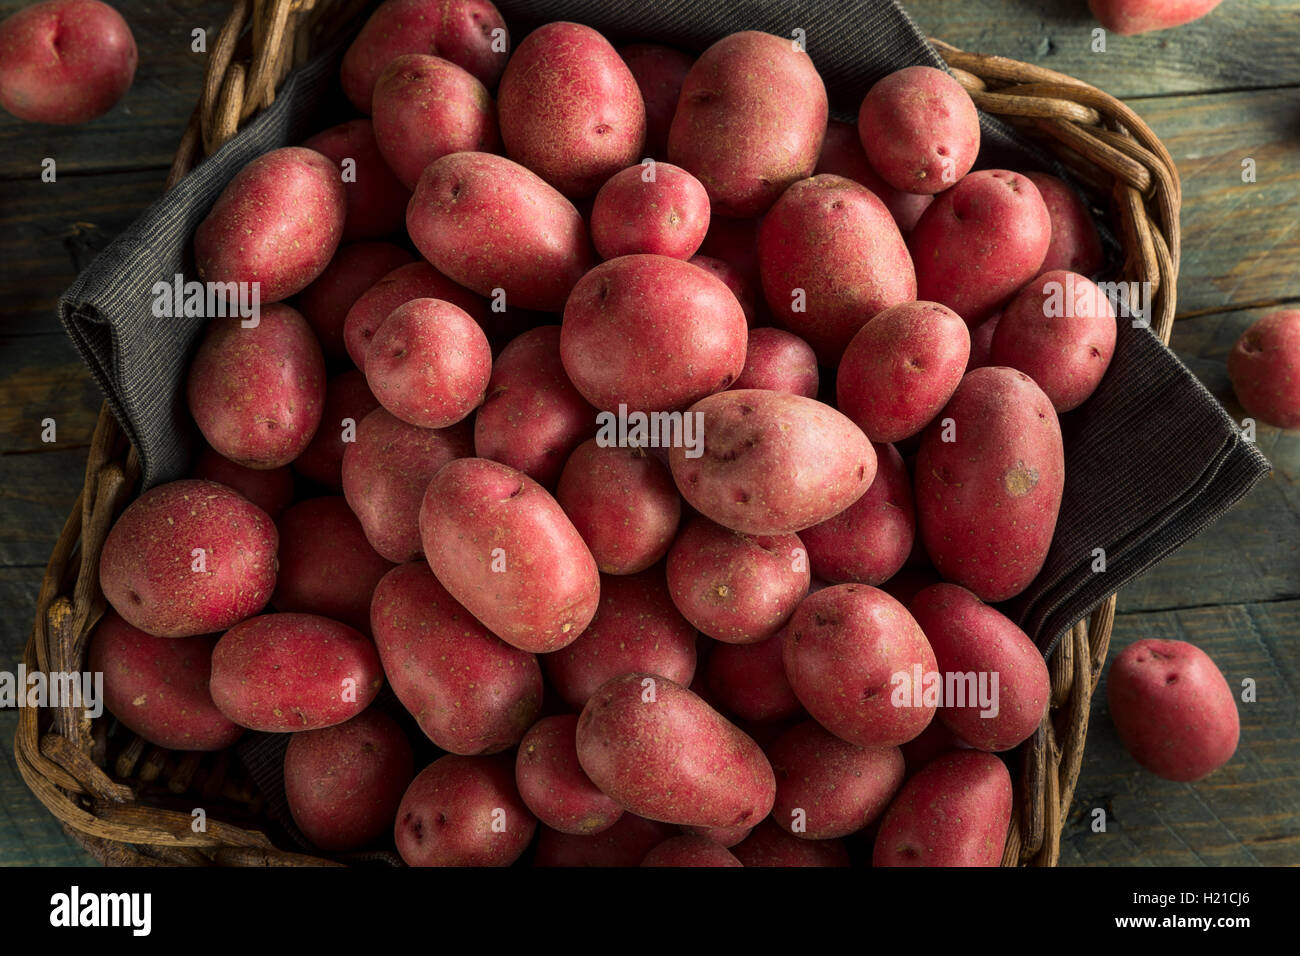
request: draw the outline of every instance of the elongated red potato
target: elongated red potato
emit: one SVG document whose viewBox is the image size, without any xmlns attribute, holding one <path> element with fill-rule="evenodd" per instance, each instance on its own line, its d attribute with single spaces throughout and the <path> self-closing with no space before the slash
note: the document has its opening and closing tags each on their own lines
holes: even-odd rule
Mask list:
<svg viewBox="0 0 1300 956">
<path fill-rule="evenodd" d="M 1045 173 L 1031 171 L 1024 174 L 1038 189 L 1048 210 L 1051 223 L 1051 240 L 1040 271 L 1067 270 L 1092 278 L 1104 265 L 1104 255 L 1099 232 L 1084 202 L 1072 186 L 1057 178 Z"/>
<path fill-rule="evenodd" d="M 563 833 L 590 835 L 607 830 L 625 813 L 617 802 L 600 791 L 583 772 L 576 753 L 576 730 L 579 717 L 575 714 L 563 714 L 544 718 L 533 725 L 520 743 L 516 757 L 516 781 L 521 798 L 542 823 Z"/>
</svg>

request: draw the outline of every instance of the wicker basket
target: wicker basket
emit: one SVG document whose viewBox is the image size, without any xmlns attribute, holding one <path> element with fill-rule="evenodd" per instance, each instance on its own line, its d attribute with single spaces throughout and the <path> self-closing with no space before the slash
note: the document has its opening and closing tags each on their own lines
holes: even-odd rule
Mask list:
<svg viewBox="0 0 1300 956">
<path fill-rule="evenodd" d="M 271 841 L 261 798 L 231 753 L 172 753 L 133 737 L 108 739 L 108 717 L 90 721 L 79 708 L 21 709 L 15 743 L 16 765 L 33 792 L 92 855 L 110 865 L 323 865 L 332 861 L 280 850 Z M 1105 208 L 1125 254 L 1118 278 L 1152 284 L 1154 332 L 1167 344 L 1173 322 L 1178 263 L 1180 184 L 1171 156 L 1143 121 L 1118 100 L 1068 76 L 1011 59 L 967 53 L 935 40 L 937 48 L 981 109 L 1008 121 L 1062 160 L 1099 208 Z M 235 134 L 241 123 L 273 100 L 276 86 L 318 40 L 361 10 L 365 0 L 239 0 L 210 52 L 203 90 L 170 171 L 168 187 Z M 1091 699 L 1107 652 L 1115 608 L 1115 595 L 1064 636 L 1050 662 L 1051 707 L 1041 726 L 1012 759 L 1016 804 L 1002 865 L 1056 865 L 1061 834 L 1082 762 Z M 98 558 L 110 525 L 136 490 L 140 473 L 134 451 L 105 404 L 91 443 L 83 488 L 54 548 L 38 597 L 35 624 L 23 658 L 28 671 L 80 671 L 91 631 L 106 607 L 98 585 Z M 200 804 L 207 813 L 206 829 L 196 833 L 190 809 Z"/>
</svg>

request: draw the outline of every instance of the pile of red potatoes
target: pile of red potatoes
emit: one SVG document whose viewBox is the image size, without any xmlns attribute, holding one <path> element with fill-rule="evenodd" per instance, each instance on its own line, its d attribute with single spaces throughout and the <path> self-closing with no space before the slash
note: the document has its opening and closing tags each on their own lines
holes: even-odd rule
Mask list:
<svg viewBox="0 0 1300 956">
<path fill-rule="evenodd" d="M 511 54 L 504 21 L 488 0 L 387 0 L 371 17 L 342 60 L 341 85 L 360 116 L 254 160 L 231 181 L 193 237 L 200 280 L 260 284 L 260 315 L 211 319 L 188 368 L 187 405 L 207 445 L 189 478 L 150 488 L 124 511 L 104 543 L 99 579 L 111 609 L 93 634 L 89 667 L 105 674 L 107 706 L 122 724 L 159 746 L 188 751 L 228 748 L 247 730 L 291 734 L 284 765 L 287 799 L 299 829 L 322 852 L 346 851 L 391 840 L 410 865 L 508 865 L 531 849 L 537 865 L 844 865 L 853 844 L 878 865 L 998 865 L 1014 806 L 1004 756 L 1037 729 L 1050 704 L 1049 671 L 1031 638 L 993 605 L 1025 591 L 1041 568 L 1056 526 L 1065 476 L 1060 418 L 1087 400 L 1106 372 L 1116 345 L 1116 311 L 1092 279 L 1104 262 L 1092 217 L 1071 187 L 1045 173 L 973 168 L 981 144 L 977 109 L 952 77 L 924 66 L 898 70 L 865 92 L 856 126 L 829 120 L 826 91 L 809 55 L 792 39 L 742 31 L 694 56 L 650 43 L 616 49 L 594 29 L 564 21 L 536 29 Z M 1190 644 L 1143 640 L 1112 665 L 1110 711 L 1136 759 L 1170 780 L 1195 780 L 1225 763 L 1238 743 L 1235 700 L 1214 663 Z M 1270 413 L 1296 407 L 1296 389 L 1259 366 L 1295 360 L 1295 322 L 1241 358 Z M 417 769 L 407 733 L 417 728 L 447 755 Z M 606 429 L 604 412 L 656 422 L 670 431 Z M 387 682 L 407 715 L 370 706 Z"/>
</svg>

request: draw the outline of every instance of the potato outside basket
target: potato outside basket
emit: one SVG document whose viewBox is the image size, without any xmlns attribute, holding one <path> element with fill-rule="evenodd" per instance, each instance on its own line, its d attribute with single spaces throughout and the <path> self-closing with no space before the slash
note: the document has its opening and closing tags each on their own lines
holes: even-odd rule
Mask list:
<svg viewBox="0 0 1300 956">
<path fill-rule="evenodd" d="M 94 719 L 70 704 L 58 708 L 21 708 L 15 743 L 15 761 L 28 786 L 73 837 L 101 862 L 111 865 L 332 866 L 333 861 L 280 849 L 264 832 L 270 825 L 262 798 L 232 753 L 172 753 L 124 732 L 108 737 L 109 715 Z M 1060 160 L 1106 217 L 1124 252 L 1118 274 L 1107 279 L 1151 283 L 1153 332 L 1167 345 L 1173 324 L 1179 252 L 1180 182 L 1171 156 L 1145 123 L 1127 106 L 1102 91 L 1060 73 L 1001 57 L 967 53 L 935 39 L 934 45 L 981 110 L 1003 119 Z M 364 0 L 237 0 L 209 55 L 202 92 L 167 178 L 168 189 L 274 99 L 277 86 L 323 37 L 349 23 L 365 5 Z M 1050 661 L 1051 706 L 1040 727 L 1009 761 L 1015 783 L 1014 809 L 1002 865 L 1054 866 L 1082 761 L 1091 701 L 1107 652 L 1117 602 L 1114 594 L 1062 637 Z M 82 669 L 90 633 L 107 607 L 97 581 L 100 552 L 111 524 L 139 488 L 139 460 L 105 403 L 90 446 L 83 488 L 57 540 L 39 591 L 33 632 L 23 655 L 28 672 L 76 672 Z M 196 805 L 205 808 L 205 828 L 194 827 Z"/>
</svg>

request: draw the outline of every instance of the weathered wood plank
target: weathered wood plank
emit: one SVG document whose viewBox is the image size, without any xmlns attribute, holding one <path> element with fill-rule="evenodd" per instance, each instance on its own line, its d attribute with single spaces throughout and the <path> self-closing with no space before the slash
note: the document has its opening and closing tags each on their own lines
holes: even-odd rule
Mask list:
<svg viewBox="0 0 1300 956">
<path fill-rule="evenodd" d="M 47 452 L 60 447 L 85 446 L 92 437 L 102 394 L 67 337 L 59 333 L 15 338 L 0 337 L 0 456 L 20 452 Z M 44 442 L 45 422 L 53 419 L 53 443 Z"/>
<path fill-rule="evenodd" d="M 0 528 L 5 529 L 0 539 L 0 568 L 14 566 L 44 566 L 81 488 L 87 456 L 87 447 L 66 447 L 41 453 L 0 455 Z"/>
</svg>

